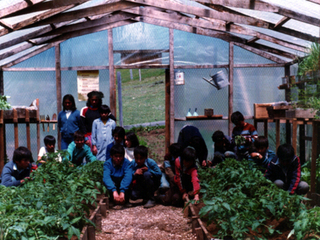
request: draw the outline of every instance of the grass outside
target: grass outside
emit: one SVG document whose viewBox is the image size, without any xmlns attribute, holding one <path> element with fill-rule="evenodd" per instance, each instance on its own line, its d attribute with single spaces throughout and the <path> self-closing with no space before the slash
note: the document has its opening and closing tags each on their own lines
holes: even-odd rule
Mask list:
<svg viewBox="0 0 320 240">
<path fill-rule="evenodd" d="M 118 71 L 122 72 L 121 73 L 122 87 L 122 98 L 123 120 L 123 125 L 128 125 L 158 121 L 165 121 L 165 74 L 164 69 L 141 69 L 141 81 L 139 81 L 139 73 L 138 69 L 132 70 L 133 74 L 133 80 L 130 79 L 130 71 L 126 69 L 123 69 Z M 118 100 L 118 93 L 117 95 L 117 115 L 119 119 Z"/>
</svg>

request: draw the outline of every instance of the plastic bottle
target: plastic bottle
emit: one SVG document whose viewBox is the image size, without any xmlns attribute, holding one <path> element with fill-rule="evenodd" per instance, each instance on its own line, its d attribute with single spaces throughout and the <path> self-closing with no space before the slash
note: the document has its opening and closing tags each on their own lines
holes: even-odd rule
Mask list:
<svg viewBox="0 0 320 240">
<path fill-rule="evenodd" d="M 188 117 L 193 115 L 191 113 L 191 108 L 190 107 L 186 116 Z"/>
<path fill-rule="evenodd" d="M 193 114 L 193 116 L 199 116 L 197 112 L 197 108 L 195 108 L 195 110 Z"/>
</svg>

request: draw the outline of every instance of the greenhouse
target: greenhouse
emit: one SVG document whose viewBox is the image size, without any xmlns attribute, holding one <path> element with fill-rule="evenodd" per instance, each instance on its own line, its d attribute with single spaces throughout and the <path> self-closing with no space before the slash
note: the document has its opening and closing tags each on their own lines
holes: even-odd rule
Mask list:
<svg viewBox="0 0 320 240">
<path fill-rule="evenodd" d="M 255 126 L 259 135 L 265 135 L 269 140 L 269 147 L 274 150 L 281 144 L 290 142 L 302 162 L 311 162 L 311 193 L 316 193 L 316 168 L 316 160 L 319 155 L 319 127 L 317 114 L 320 104 L 316 102 L 320 67 L 320 0 L 1 0 L 0 5 L 0 94 L 6 96 L 11 108 L 10 116 L 1 111 L 0 118 L 0 170 L 4 167 L 6 160 L 11 160 L 15 149 L 19 146 L 26 146 L 36 157 L 45 136 L 49 134 L 55 136 L 59 147 L 61 140 L 57 125 L 56 116 L 62 109 L 62 98 L 67 94 L 74 95 L 78 111 L 86 105 L 86 93 L 90 90 L 98 90 L 104 94 L 103 103 L 108 105 L 117 119 L 117 125 L 158 124 L 165 126 L 165 152 L 178 138 L 180 130 L 186 125 L 196 126 L 202 135 L 208 148 L 208 158 L 215 154 L 211 136 L 217 129 L 231 137 L 233 126 L 231 114 L 239 110 L 248 122 Z M 141 90 L 139 98 L 130 94 L 136 87 L 121 90 L 121 84 L 135 77 L 143 78 L 150 70 L 162 76 L 149 84 L 145 90 Z M 309 56 L 314 56 L 316 64 L 302 73 L 302 67 Z M 302 100 L 305 105 L 298 112 L 296 104 Z M 137 107 L 128 111 L 122 109 L 125 104 Z M 153 86 L 159 86 L 160 92 L 153 91 Z M 159 103 L 151 104 L 154 99 L 159 97 Z M 317 109 L 309 112 L 307 108 Z"/>
</svg>

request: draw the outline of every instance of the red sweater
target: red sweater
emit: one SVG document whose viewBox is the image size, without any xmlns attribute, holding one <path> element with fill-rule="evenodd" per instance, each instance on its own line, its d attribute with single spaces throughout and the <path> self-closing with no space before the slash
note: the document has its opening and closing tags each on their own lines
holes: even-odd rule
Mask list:
<svg viewBox="0 0 320 240">
<path fill-rule="evenodd" d="M 185 193 L 186 191 L 183 187 L 182 181 L 181 177 L 182 173 L 186 174 L 190 176 L 191 176 L 191 183 L 192 181 L 194 195 L 199 193 L 200 187 L 200 182 L 198 178 L 197 168 L 196 167 L 192 167 L 187 169 L 183 172 L 181 168 L 180 160 L 179 156 L 175 161 L 175 171 L 176 173 L 174 177 L 174 180 L 177 185 L 178 186 L 181 193 Z"/>
</svg>

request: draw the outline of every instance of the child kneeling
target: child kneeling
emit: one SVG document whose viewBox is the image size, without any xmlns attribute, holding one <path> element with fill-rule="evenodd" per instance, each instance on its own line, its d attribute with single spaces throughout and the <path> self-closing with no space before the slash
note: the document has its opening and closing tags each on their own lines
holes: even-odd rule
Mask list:
<svg viewBox="0 0 320 240">
<path fill-rule="evenodd" d="M 129 188 L 131 184 L 132 180 L 132 164 L 128 159 L 124 158 L 125 152 L 124 147 L 120 144 L 115 144 L 110 151 L 111 158 L 105 161 L 103 167 L 103 181 L 109 192 L 110 197 L 112 201 L 116 204 L 122 204 L 128 203 L 129 199 Z"/>
<path fill-rule="evenodd" d="M 186 147 L 183 151 L 180 157 L 175 160 L 175 169 L 176 173 L 174 177 L 174 180 L 179 189 L 179 193 L 174 194 L 173 199 L 177 206 L 181 203 L 181 199 L 185 201 L 187 200 L 187 197 L 193 198 L 196 202 L 199 201 L 200 182 L 199 182 L 196 163 L 196 153 L 194 148 L 190 147 Z"/>
<path fill-rule="evenodd" d="M 301 180 L 301 170 L 300 159 L 296 156 L 295 156 L 293 147 L 289 144 L 283 144 L 278 147 L 277 151 L 277 155 L 269 164 L 265 174 L 265 177 L 275 183 L 277 187 L 287 191 L 291 194 L 295 194 L 304 195 L 309 191 L 309 185 L 305 182 Z"/>
<path fill-rule="evenodd" d="M 148 158 L 148 149 L 144 146 L 137 146 L 134 150 L 134 154 L 135 160 L 133 163 L 133 186 L 131 196 L 131 200 L 143 199 L 146 203 L 143 208 L 150 208 L 155 206 L 155 202 L 154 193 L 158 188 L 160 184 L 161 175 L 162 175 L 161 171 L 156 162 L 152 159 Z"/>
</svg>

